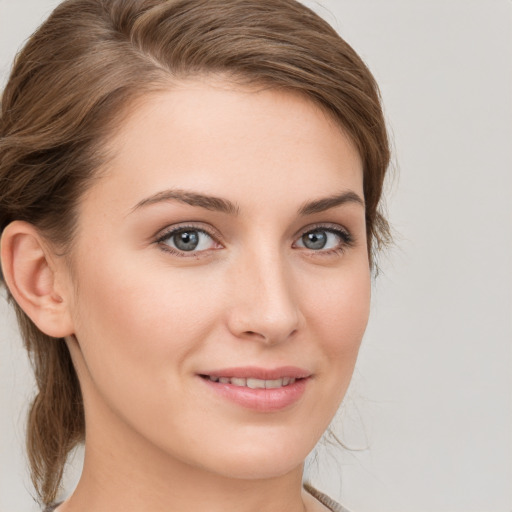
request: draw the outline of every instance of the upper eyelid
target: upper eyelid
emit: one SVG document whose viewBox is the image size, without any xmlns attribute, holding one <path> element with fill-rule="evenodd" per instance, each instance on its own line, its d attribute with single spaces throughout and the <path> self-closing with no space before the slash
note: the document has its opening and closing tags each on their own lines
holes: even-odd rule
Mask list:
<svg viewBox="0 0 512 512">
<path fill-rule="evenodd" d="M 182 223 L 170 225 L 162 229 L 158 230 L 156 234 L 152 237 L 158 242 L 174 233 L 184 230 L 188 229 L 195 230 L 202 232 L 206 234 L 216 241 L 221 243 L 222 238 L 220 234 L 217 230 L 212 227 L 209 228 L 204 226 L 203 223 L 192 221 Z M 196 224 L 201 224 L 200 226 Z"/>
<path fill-rule="evenodd" d="M 349 236 L 353 236 L 351 231 L 342 225 L 336 223 L 332 223 L 326 222 L 328 223 L 318 223 L 309 225 L 300 229 L 294 236 L 295 238 L 299 238 L 305 234 L 312 231 L 319 230 L 324 230 L 334 232 L 340 232 L 344 233 Z"/>
</svg>

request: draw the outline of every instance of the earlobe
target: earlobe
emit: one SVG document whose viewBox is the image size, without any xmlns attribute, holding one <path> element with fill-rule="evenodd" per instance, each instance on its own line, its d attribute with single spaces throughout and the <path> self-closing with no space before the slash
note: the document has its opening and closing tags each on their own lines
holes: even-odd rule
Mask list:
<svg viewBox="0 0 512 512">
<path fill-rule="evenodd" d="M 55 265 L 55 258 L 48 245 L 35 227 L 27 222 L 19 221 L 14 221 L 5 228 L 0 242 L 2 271 L 7 285 L 14 299 L 40 330 L 50 336 L 60 338 L 70 335 L 74 331 L 69 310 L 69 305 L 65 299 L 63 291 L 58 289 L 56 276 L 58 271 Z"/>
</svg>

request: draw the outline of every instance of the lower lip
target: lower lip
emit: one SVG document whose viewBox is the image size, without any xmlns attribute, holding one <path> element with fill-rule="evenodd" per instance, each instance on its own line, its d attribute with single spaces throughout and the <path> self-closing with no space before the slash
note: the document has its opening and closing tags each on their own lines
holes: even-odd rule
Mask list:
<svg viewBox="0 0 512 512">
<path fill-rule="evenodd" d="M 252 389 L 247 387 L 237 386 L 212 381 L 206 378 L 200 377 L 205 384 L 217 394 L 227 399 L 240 406 L 260 412 L 273 412 L 283 410 L 295 404 L 301 398 L 305 391 L 307 382 L 309 378 L 300 379 L 291 384 L 280 388 L 264 389 Z"/>
</svg>

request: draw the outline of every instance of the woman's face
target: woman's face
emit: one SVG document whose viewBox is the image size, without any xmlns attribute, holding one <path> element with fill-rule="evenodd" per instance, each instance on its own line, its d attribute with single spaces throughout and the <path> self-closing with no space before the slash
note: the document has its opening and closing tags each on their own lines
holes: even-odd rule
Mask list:
<svg viewBox="0 0 512 512">
<path fill-rule="evenodd" d="M 112 140 L 113 160 L 80 202 L 78 233 L 72 255 L 73 271 L 68 274 L 70 310 L 78 344 L 68 339 L 83 390 L 87 420 L 87 442 L 105 446 L 113 454 L 118 446 L 170 461 L 226 476 L 262 478 L 285 473 L 298 467 L 331 421 L 347 389 L 368 317 L 370 290 L 361 159 L 348 138 L 319 108 L 299 95 L 275 90 L 248 90 L 221 82 L 194 81 L 148 97 L 134 106 Z"/>
</svg>

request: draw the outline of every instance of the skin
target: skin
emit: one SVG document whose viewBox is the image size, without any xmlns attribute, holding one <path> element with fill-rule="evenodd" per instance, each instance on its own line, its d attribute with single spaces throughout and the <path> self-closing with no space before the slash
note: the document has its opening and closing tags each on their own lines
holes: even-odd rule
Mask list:
<svg viewBox="0 0 512 512">
<path fill-rule="evenodd" d="M 343 131 L 311 101 L 293 93 L 274 90 L 249 90 L 221 81 L 195 80 L 145 98 L 134 105 L 111 141 L 114 158 L 80 202 L 78 229 L 70 263 L 45 250 L 48 271 L 39 281 L 39 294 L 50 294 L 60 315 L 59 335 L 64 331 L 82 387 L 86 414 L 86 444 L 84 472 L 75 493 L 57 509 L 61 512 L 152 511 L 192 512 L 197 511 L 287 512 L 327 510 L 300 488 L 304 461 L 332 419 L 348 387 L 369 314 L 370 284 L 364 206 L 353 199 L 320 212 L 298 213 L 306 203 L 350 192 L 363 199 L 362 166 L 359 154 Z M 277 367 L 293 365 L 311 372 L 303 396 L 292 405 L 276 412 L 261 412 L 239 406 L 212 392 L 198 375 L 212 369 L 243 366 Z M 168 189 L 215 196 L 233 204 L 237 212 L 217 211 L 171 199 L 136 205 Z M 203 230 L 199 250 L 180 254 L 168 251 L 175 238 L 161 239 L 167 230 L 181 226 Z M 327 249 L 310 249 L 304 245 L 303 234 L 313 231 L 327 236 Z M 17 251 L 31 247 L 29 228 L 18 232 Z M 52 320 L 40 313 L 39 327 L 52 332 Z M 349 244 L 334 229 L 351 234 Z M 16 229 L 5 235 L 14 240 Z"/>
</svg>

